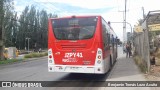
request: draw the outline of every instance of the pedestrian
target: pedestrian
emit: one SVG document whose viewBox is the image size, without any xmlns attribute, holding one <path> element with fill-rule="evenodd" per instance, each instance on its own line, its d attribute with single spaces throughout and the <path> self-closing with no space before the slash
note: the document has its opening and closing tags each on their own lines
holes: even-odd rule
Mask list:
<svg viewBox="0 0 160 90">
<path fill-rule="evenodd" d="M 42 50 L 40 47 L 38 52 L 40 53 Z"/>
<path fill-rule="evenodd" d="M 129 52 L 130 50 L 129 55 L 132 56 L 132 45 L 130 41 L 129 40 L 129 45 L 130 49 Z"/>
<path fill-rule="evenodd" d="M 129 43 L 127 43 L 126 46 L 126 58 L 129 57 L 130 59 L 131 52 L 131 48 Z"/>
</svg>

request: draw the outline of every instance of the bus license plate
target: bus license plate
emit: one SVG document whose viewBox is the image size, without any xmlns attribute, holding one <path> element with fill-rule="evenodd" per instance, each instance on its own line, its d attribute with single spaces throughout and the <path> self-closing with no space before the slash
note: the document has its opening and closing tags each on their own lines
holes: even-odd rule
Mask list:
<svg viewBox="0 0 160 90">
<path fill-rule="evenodd" d="M 80 68 L 78 67 L 70 67 L 71 70 L 78 70 Z"/>
</svg>

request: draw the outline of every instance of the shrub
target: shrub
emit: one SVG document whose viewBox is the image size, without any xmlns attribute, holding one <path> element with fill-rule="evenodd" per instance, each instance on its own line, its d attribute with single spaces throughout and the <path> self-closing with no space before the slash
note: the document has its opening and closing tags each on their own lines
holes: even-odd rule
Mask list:
<svg viewBox="0 0 160 90">
<path fill-rule="evenodd" d="M 45 52 L 46 53 L 31 53 L 24 56 L 25 58 L 29 58 L 40 57 L 47 56 L 49 54 Z"/>
<path fill-rule="evenodd" d="M 29 54 L 28 54 L 23 57 L 25 58 L 31 58 L 33 57 Z"/>
<path fill-rule="evenodd" d="M 22 59 L 8 59 L 6 60 L 2 60 L 0 61 L 0 65 L 3 64 L 8 64 L 20 61 L 24 60 Z"/>
<path fill-rule="evenodd" d="M 48 54 L 48 52 L 46 52 L 45 51 L 44 56 L 47 56 Z"/>
<path fill-rule="evenodd" d="M 31 53 L 31 56 L 34 57 L 39 57 L 39 54 L 35 53 Z"/>
</svg>

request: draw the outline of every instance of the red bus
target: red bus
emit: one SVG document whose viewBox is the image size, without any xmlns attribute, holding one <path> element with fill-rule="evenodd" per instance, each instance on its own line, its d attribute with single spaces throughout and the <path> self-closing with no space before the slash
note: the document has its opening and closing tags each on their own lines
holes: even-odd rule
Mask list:
<svg viewBox="0 0 160 90">
<path fill-rule="evenodd" d="M 113 30 L 107 22 L 100 16 L 70 16 L 72 17 L 54 18 L 50 18 L 49 20 L 48 33 L 48 71 L 51 72 L 61 72 L 82 73 L 88 73 L 103 74 L 107 72 L 111 67 L 116 60 L 117 56 L 117 46 L 116 39 L 117 37 Z"/>
</svg>

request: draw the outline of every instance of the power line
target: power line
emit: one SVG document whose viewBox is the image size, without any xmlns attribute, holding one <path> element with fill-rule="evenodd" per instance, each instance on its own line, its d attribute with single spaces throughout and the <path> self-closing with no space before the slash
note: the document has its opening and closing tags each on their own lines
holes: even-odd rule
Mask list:
<svg viewBox="0 0 160 90">
<path fill-rule="evenodd" d="M 59 12 L 59 11 L 66 15 L 70 15 L 67 13 L 63 13 L 67 11 L 57 8 L 56 8 L 54 4 L 50 2 L 38 2 L 34 0 L 33 0 L 36 4 L 37 2 L 39 6 L 39 3 L 45 7 L 49 9 L 52 11 L 53 10 L 52 8 L 45 6 L 47 5 L 42 3 L 47 3 L 53 6 L 54 8 L 55 9 Z M 55 11 L 55 12 L 56 12 L 57 11 Z M 51 9 L 52 9 L 52 10 L 51 10 Z"/>
</svg>

